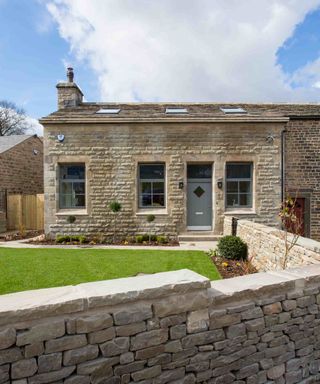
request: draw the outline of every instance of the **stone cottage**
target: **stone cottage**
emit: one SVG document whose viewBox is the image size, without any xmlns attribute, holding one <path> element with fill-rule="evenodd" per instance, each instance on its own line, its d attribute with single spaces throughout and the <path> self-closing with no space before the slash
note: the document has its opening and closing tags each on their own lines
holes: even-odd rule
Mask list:
<svg viewBox="0 0 320 384">
<path fill-rule="evenodd" d="M 222 233 L 224 216 L 231 215 L 275 226 L 279 225 L 278 214 L 282 199 L 286 192 L 297 194 L 303 206 L 304 234 L 320 240 L 319 135 L 320 107 L 316 104 L 299 104 L 137 103 L 106 103 L 84 102 L 82 92 L 73 79 L 73 69 L 68 69 L 68 81 L 57 85 L 59 110 L 40 120 L 44 127 L 45 221 L 45 232 L 53 236 L 59 233 L 111 234 L 114 217 L 107 205 L 115 199 L 123 205 L 118 218 L 118 230 L 120 235 L 131 235 L 148 232 L 150 225 L 145 218 L 150 214 L 156 215 L 152 228 L 158 233 L 187 236 L 195 232 L 206 238 Z M 76 218 L 75 223 L 69 224 L 70 215 Z"/>
<path fill-rule="evenodd" d="M 23 194 L 38 194 L 43 193 L 43 140 L 36 135 L 13 135 L 9 136 L 0 136 L 0 191 L 4 190 L 8 193 Z"/>
</svg>

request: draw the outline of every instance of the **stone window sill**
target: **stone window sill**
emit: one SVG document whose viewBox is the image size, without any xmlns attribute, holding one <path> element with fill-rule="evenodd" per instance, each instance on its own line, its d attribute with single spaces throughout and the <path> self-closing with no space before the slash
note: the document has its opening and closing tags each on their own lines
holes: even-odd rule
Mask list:
<svg viewBox="0 0 320 384">
<path fill-rule="evenodd" d="M 238 209 L 232 210 L 232 209 L 230 210 L 226 210 L 224 213 L 224 215 L 228 216 L 237 215 L 257 215 L 256 211 L 248 209 Z"/>
<path fill-rule="evenodd" d="M 137 216 L 144 216 L 154 214 L 152 215 L 159 216 L 164 215 L 168 215 L 168 211 L 165 209 L 139 209 L 136 213 Z"/>
<path fill-rule="evenodd" d="M 88 213 L 86 209 L 65 209 L 67 210 L 62 209 L 56 212 L 56 216 L 70 216 L 68 215 L 77 216 L 81 216 L 88 215 Z"/>
</svg>

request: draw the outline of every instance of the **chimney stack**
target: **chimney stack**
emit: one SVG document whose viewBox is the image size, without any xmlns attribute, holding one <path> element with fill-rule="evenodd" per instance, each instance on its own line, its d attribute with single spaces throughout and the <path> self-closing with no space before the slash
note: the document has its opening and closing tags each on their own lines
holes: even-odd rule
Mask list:
<svg viewBox="0 0 320 384">
<path fill-rule="evenodd" d="M 67 70 L 67 75 L 68 81 L 69 83 L 73 83 L 74 75 L 73 69 L 72 67 L 68 67 Z"/>
<path fill-rule="evenodd" d="M 58 92 L 58 108 L 59 110 L 64 108 L 73 107 L 77 106 L 81 104 L 83 100 L 83 94 L 82 92 L 76 83 L 74 83 L 74 73 L 72 67 L 67 67 L 67 82 L 62 82 L 58 83 L 56 87 Z"/>
</svg>

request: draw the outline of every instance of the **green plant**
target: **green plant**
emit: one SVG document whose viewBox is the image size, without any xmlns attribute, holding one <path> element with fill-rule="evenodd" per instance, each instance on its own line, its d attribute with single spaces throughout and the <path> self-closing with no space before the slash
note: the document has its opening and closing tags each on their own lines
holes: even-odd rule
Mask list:
<svg viewBox="0 0 320 384">
<path fill-rule="evenodd" d="M 162 235 L 158 235 L 157 237 L 156 235 L 156 241 L 160 244 L 166 244 L 168 243 L 168 239 L 167 237 Z"/>
<path fill-rule="evenodd" d="M 228 259 L 239 260 L 245 260 L 247 257 L 247 246 L 242 240 L 240 237 L 228 235 L 229 236 L 225 236 L 220 239 L 217 245 L 217 252 L 220 257 L 223 257 Z"/>
<path fill-rule="evenodd" d="M 210 250 L 206 252 L 210 258 L 213 257 L 217 257 L 218 255 L 218 253 L 216 249 L 208 249 Z"/>
<path fill-rule="evenodd" d="M 87 239 L 84 235 L 57 235 L 56 238 L 56 242 L 59 243 L 80 242 L 78 243 L 82 244 L 84 243 L 88 240 Z"/>
<path fill-rule="evenodd" d="M 109 205 L 110 210 L 114 213 L 114 227 L 113 240 L 114 244 L 116 240 L 116 234 L 117 222 L 116 217 L 117 219 L 117 214 L 121 211 L 122 207 L 121 203 L 117 201 L 111 201 Z"/>
<path fill-rule="evenodd" d="M 144 240 L 143 239 L 144 236 L 142 235 L 138 235 L 134 238 L 136 239 L 136 243 L 140 244 L 143 243 Z"/>
<path fill-rule="evenodd" d="M 143 234 L 142 237 L 144 242 L 145 242 L 149 241 L 149 235 L 147 234 Z"/>
<path fill-rule="evenodd" d="M 147 215 L 146 219 L 148 223 L 152 223 L 155 219 L 155 215 L 151 214 Z M 152 239 L 151 237 L 153 236 L 150 234 L 149 235 L 149 243 L 151 243 Z"/>
<path fill-rule="evenodd" d="M 67 222 L 71 224 L 75 222 L 76 221 L 76 217 L 71 215 L 69 216 L 68 216 L 66 220 L 67 220 Z"/>
</svg>

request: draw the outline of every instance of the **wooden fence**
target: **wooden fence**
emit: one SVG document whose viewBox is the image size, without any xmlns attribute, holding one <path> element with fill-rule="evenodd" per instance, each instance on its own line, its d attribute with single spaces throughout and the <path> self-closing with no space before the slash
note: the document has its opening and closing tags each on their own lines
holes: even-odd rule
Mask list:
<svg viewBox="0 0 320 384">
<path fill-rule="evenodd" d="M 7 199 L 7 230 L 19 230 L 23 229 L 28 230 L 44 230 L 44 195 L 42 194 L 32 195 L 8 194 Z"/>
</svg>

